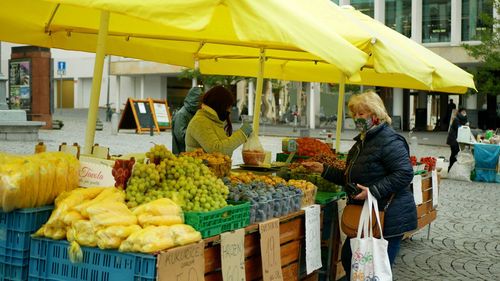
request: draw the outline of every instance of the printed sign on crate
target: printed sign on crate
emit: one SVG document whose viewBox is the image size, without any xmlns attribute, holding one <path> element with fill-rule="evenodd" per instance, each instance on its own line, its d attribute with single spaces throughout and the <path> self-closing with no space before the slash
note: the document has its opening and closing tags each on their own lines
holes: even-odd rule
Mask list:
<svg viewBox="0 0 500 281">
<path fill-rule="evenodd" d="M 115 182 L 114 178 L 112 175 L 112 167 L 106 165 L 90 162 L 80 161 L 79 174 L 79 187 L 91 187 L 96 186 L 105 187 L 114 186 Z"/>
</svg>

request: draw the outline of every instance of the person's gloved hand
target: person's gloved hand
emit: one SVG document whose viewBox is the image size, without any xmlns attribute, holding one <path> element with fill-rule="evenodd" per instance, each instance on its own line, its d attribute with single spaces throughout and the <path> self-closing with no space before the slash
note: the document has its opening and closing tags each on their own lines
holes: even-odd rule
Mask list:
<svg viewBox="0 0 500 281">
<path fill-rule="evenodd" d="M 251 123 L 249 122 L 251 121 L 245 121 L 241 127 L 240 129 L 248 138 L 253 131 L 253 127 Z"/>
</svg>

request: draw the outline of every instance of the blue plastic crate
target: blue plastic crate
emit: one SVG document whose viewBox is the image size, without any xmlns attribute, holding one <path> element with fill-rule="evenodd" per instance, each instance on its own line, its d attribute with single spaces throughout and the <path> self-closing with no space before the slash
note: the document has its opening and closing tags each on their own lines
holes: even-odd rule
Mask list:
<svg viewBox="0 0 500 281">
<path fill-rule="evenodd" d="M 0 261 L 0 281 L 22 281 L 27 280 L 28 276 L 28 266 L 20 266 L 2 263 Z"/>
<path fill-rule="evenodd" d="M 0 211 L 0 281 L 7 280 L 27 280 L 29 263 L 30 235 L 39 229 L 49 218 L 54 206 L 45 206 L 43 207 L 28 209 L 21 209 L 6 213 Z"/>
<path fill-rule="evenodd" d="M 156 280 L 156 267 L 157 257 L 154 255 L 135 253 L 121 253 L 115 250 L 102 250 L 98 248 L 82 247 L 83 255 L 83 262 L 74 264 L 69 260 L 68 251 L 69 242 L 62 240 L 55 240 L 44 238 L 32 238 L 29 263 L 29 275 L 28 280 L 74 281 L 84 280 L 95 281 L 152 281 Z"/>
</svg>

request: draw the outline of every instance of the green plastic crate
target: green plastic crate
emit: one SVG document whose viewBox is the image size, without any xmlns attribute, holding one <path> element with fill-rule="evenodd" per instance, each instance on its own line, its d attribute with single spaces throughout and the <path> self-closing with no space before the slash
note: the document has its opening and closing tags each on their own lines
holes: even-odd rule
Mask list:
<svg viewBox="0 0 500 281">
<path fill-rule="evenodd" d="M 234 230 L 247 226 L 249 224 L 250 212 L 250 202 L 242 202 L 228 201 L 229 206 L 216 210 L 208 212 L 184 212 L 185 219 L 185 223 L 191 226 L 201 233 L 202 237 L 205 238 L 217 235 L 223 232 Z"/>
<path fill-rule="evenodd" d="M 279 162 L 286 162 L 286 161 L 288 158 L 289 154 L 283 153 L 277 153 L 276 157 L 276 161 Z M 302 159 L 308 159 L 312 157 L 308 156 L 294 155 L 294 156 L 292 160 L 293 163 L 293 160 Z"/>
<path fill-rule="evenodd" d="M 342 191 L 337 193 L 321 191 L 317 191 L 316 196 L 315 203 L 318 204 L 326 204 L 331 202 L 342 198 L 345 197 L 345 192 Z"/>
</svg>

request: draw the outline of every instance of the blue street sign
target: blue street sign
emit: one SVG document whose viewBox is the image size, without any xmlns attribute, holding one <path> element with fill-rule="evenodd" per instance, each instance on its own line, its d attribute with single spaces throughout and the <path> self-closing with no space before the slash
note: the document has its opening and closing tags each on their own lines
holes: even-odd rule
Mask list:
<svg viewBox="0 0 500 281">
<path fill-rule="evenodd" d="M 66 62 L 64 61 L 59 61 L 58 64 L 58 70 L 65 70 L 66 68 Z"/>
</svg>

